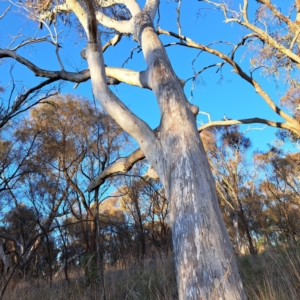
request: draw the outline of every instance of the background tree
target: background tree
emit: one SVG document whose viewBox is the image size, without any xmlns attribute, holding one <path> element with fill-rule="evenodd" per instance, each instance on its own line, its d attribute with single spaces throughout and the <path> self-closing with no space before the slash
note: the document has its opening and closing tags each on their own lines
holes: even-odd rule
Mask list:
<svg viewBox="0 0 300 300">
<path fill-rule="evenodd" d="M 272 146 L 269 151 L 264 153 L 258 153 L 255 158 L 260 169 L 265 175 L 259 184 L 260 192 L 263 196 L 265 209 L 264 210 L 265 219 L 264 222 L 264 227 L 260 228 L 260 231 L 266 235 L 267 242 L 289 242 L 298 240 L 299 230 L 299 224 L 297 216 L 299 212 L 299 182 L 298 178 L 299 174 L 299 153 L 294 153 L 286 154 L 279 149 Z"/>
<path fill-rule="evenodd" d="M 250 139 L 245 137 L 245 133 L 241 133 L 236 125 L 229 127 L 216 127 L 212 129 L 201 132 L 202 139 L 210 161 L 213 173 L 216 180 L 216 187 L 223 215 L 225 220 L 229 218 L 231 223 L 227 226 L 233 228 L 233 239 L 235 246 L 236 252 L 240 254 L 242 243 L 241 237 L 246 235 L 251 255 L 256 253 L 255 246 L 251 234 L 247 218 L 245 212 L 245 188 L 246 182 L 249 181 L 251 171 L 253 172 L 247 163 L 247 157 L 251 143 Z"/>
</svg>

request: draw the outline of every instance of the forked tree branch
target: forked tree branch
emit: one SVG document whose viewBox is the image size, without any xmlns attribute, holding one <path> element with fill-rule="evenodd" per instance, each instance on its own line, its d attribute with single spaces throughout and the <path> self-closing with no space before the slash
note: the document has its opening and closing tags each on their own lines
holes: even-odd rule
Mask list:
<svg viewBox="0 0 300 300">
<path fill-rule="evenodd" d="M 15 52 L 11 50 L 5 49 L 0 49 L 0 58 L 12 58 L 25 66 L 33 72 L 37 76 L 42 77 L 49 78 L 48 83 L 60 80 L 64 80 L 79 83 L 84 82 L 90 79 L 90 70 L 83 70 L 79 72 L 69 72 L 64 70 L 56 71 L 50 71 L 42 69 L 37 66 L 30 61 L 19 55 Z M 139 72 L 131 70 L 121 68 L 105 67 L 106 76 L 113 78 L 120 82 L 123 82 L 128 84 L 145 88 L 150 88 L 147 82 L 146 77 L 147 76 L 146 71 Z M 113 83 L 116 84 L 116 82 Z"/>
<path fill-rule="evenodd" d="M 96 17 L 93 2 L 92 0 L 86 0 L 87 8 L 88 24 L 89 32 L 86 33 L 89 38 L 89 44 L 86 50 L 86 55 L 88 63 L 90 69 L 93 92 L 95 97 L 103 108 L 121 127 L 124 130 L 136 139 L 139 144 L 144 150 L 147 149 L 155 144 L 155 136 L 153 131 L 148 125 L 129 110 L 107 86 L 104 61 L 101 43 L 101 39 L 98 39 L 98 35 Z"/>
<path fill-rule="evenodd" d="M 23 112 L 28 110 L 40 102 L 48 98 L 57 94 L 57 91 L 53 91 L 53 93 L 48 93 L 41 98 L 36 101 L 32 104 L 23 109 L 21 108 L 22 106 L 30 96 L 36 96 L 41 88 L 54 82 L 58 80 L 55 79 L 48 79 L 33 87 L 29 89 L 23 94 L 18 95 L 11 108 L 7 108 L 6 112 L 4 116 L 1 116 L 0 123 L 0 129 L 4 127 L 11 119 Z"/>
<path fill-rule="evenodd" d="M 243 71 L 239 64 L 238 64 L 230 57 L 219 51 L 195 42 L 189 38 L 185 36 L 176 34 L 176 33 L 160 29 L 159 28 L 158 33 L 167 35 L 172 36 L 184 42 L 176 43 L 179 45 L 192 48 L 199 49 L 206 52 L 214 55 L 220 58 L 231 65 L 236 73 L 255 88 L 255 90 L 265 101 L 271 109 L 289 123 L 295 127 L 300 126 L 298 122 L 293 118 L 279 108 L 270 97 L 263 89 L 257 81 L 256 81 L 250 76 Z"/>
<path fill-rule="evenodd" d="M 109 166 L 102 172 L 101 172 L 95 180 L 90 183 L 87 189 L 88 192 L 92 192 L 94 190 L 99 186 L 104 183 L 106 179 L 115 174 L 120 173 L 128 172 L 134 165 L 136 163 L 141 160 L 145 158 L 145 156 L 141 149 L 138 149 L 128 156 L 124 158 L 120 159 Z"/>
<path fill-rule="evenodd" d="M 244 0 L 244 7 L 241 14 L 237 12 L 231 11 L 228 9 L 227 4 L 208 0 L 199 0 L 197 1 L 205 2 L 214 6 L 222 10 L 225 18 L 226 23 L 234 22 L 239 24 L 247 28 L 256 33 L 260 40 L 277 50 L 289 58 L 296 64 L 299 69 L 300 67 L 300 57 L 292 51 L 292 50 L 277 42 L 275 38 L 274 38 L 265 31 L 256 26 L 249 22 L 247 15 L 247 6 L 248 0 Z M 298 27 L 296 24 L 294 29 L 290 28 L 293 32 L 297 32 Z M 235 13 L 236 17 L 228 17 L 229 11 L 231 14 Z M 244 20 L 242 20 L 241 15 L 242 15 Z M 269 2 L 271 1 L 266 0 Z"/>
</svg>

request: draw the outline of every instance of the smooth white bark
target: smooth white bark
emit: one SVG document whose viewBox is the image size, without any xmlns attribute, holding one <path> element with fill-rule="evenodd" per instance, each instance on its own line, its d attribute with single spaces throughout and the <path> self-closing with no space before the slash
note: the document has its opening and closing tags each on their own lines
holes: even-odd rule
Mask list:
<svg viewBox="0 0 300 300">
<path fill-rule="evenodd" d="M 236 263 L 231 243 L 220 213 L 215 188 L 215 183 L 196 126 L 194 110 L 185 97 L 181 83 L 172 68 L 164 48 L 153 27 L 153 20 L 159 1 L 153 0 L 148 0 L 144 11 L 137 14 L 131 21 L 133 25 L 132 29 L 134 37 L 141 45 L 147 66 L 147 82 L 156 96 L 161 113 L 161 121 L 159 129 L 155 133 L 147 125 L 130 111 L 107 87 L 105 70 L 101 48 L 101 41 L 95 43 L 96 39 L 93 7 L 89 4 L 89 20 L 88 25 L 91 30 L 88 35 L 91 41 L 86 50 L 94 95 L 101 105 L 116 121 L 121 127 L 136 139 L 145 155 L 158 174 L 163 183 L 167 197 L 170 202 L 170 224 L 172 228 L 174 251 L 180 300 L 193 299 L 197 300 L 202 299 L 246 299 Z"/>
</svg>

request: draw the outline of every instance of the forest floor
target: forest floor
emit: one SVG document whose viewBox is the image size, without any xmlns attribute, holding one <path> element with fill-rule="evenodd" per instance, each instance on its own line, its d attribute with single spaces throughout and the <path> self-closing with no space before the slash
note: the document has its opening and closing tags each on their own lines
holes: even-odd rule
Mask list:
<svg viewBox="0 0 300 300">
<path fill-rule="evenodd" d="M 248 299 L 261 300 L 296 300 L 300 299 L 300 247 L 279 247 L 270 248 L 255 256 L 246 255 L 238 259 L 240 271 L 242 276 Z M 131 265 L 124 268 L 109 268 L 105 272 L 106 300 L 173 300 L 177 299 L 177 294 L 176 281 L 172 256 L 164 259 L 159 258 L 146 262 L 143 268 L 136 265 Z M 54 279 L 51 288 L 47 279 L 29 278 L 24 277 L 11 283 L 4 297 L 5 300 L 73 300 L 78 299 L 82 300 L 103 299 L 98 291 L 90 286 L 85 285 L 83 270 L 74 267 L 69 273 L 69 284 L 64 277 L 64 273 L 60 274 L 61 278 Z"/>
</svg>

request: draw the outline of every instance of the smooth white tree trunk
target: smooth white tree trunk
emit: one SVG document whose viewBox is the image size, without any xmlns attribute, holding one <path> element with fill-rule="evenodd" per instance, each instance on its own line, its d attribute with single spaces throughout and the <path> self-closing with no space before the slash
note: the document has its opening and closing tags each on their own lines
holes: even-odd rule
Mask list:
<svg viewBox="0 0 300 300">
<path fill-rule="evenodd" d="M 221 299 L 246 299 L 229 236 L 222 219 L 218 204 L 214 181 L 202 143 L 197 130 L 195 116 L 199 110 L 189 103 L 186 98 L 180 81 L 174 72 L 168 59 L 166 52 L 153 27 L 153 18 L 157 8 L 158 0 L 148 0 L 144 10 L 133 16 L 131 21 L 133 37 L 140 43 L 148 67 L 144 74 L 147 86 L 151 88 L 156 96 L 161 113 L 161 120 L 159 128 L 155 132 L 129 110 L 106 86 L 105 69 L 101 47 L 101 41 L 97 40 L 96 30 L 93 22 L 88 23 L 90 43 L 85 51 L 90 71 L 94 95 L 106 111 L 118 122 L 120 126 L 137 140 L 144 154 L 156 171 L 163 183 L 167 197 L 170 203 L 170 223 L 172 230 L 175 259 L 180 300 Z M 93 8 L 90 4 L 90 20 L 93 20 Z"/>
</svg>

